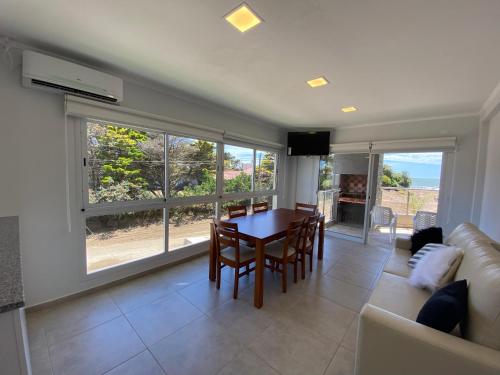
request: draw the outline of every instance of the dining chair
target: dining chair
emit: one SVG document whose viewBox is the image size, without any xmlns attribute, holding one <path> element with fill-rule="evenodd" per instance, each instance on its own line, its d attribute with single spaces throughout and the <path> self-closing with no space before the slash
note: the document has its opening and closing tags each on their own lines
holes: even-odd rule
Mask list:
<svg viewBox="0 0 500 375">
<path fill-rule="evenodd" d="M 240 243 L 238 228 L 238 224 L 221 221 L 217 219 L 213 219 L 213 234 L 215 232 L 217 261 L 216 278 L 216 287 L 220 290 L 221 276 L 221 269 L 226 266 L 234 268 L 234 277 L 233 298 L 237 300 L 238 290 L 239 278 L 246 275 L 255 270 L 255 266 L 250 268 L 250 264 L 255 262 L 255 250 Z M 245 271 L 240 273 L 240 267 L 246 267 Z"/>
<path fill-rule="evenodd" d="M 246 216 L 247 214 L 247 209 L 245 205 L 236 205 L 234 206 L 229 206 L 227 207 L 228 211 L 228 215 L 230 219 L 239 217 Z"/>
<path fill-rule="evenodd" d="M 311 216 L 305 221 L 304 226 L 305 228 L 303 238 L 300 242 L 301 247 L 298 256 L 298 262 L 301 262 L 301 278 L 304 279 L 305 277 L 305 271 L 306 257 L 310 258 L 309 259 L 309 268 L 311 273 L 313 269 L 313 263 L 314 245 L 316 232 L 318 225 L 320 216 L 318 212 L 315 215 Z"/>
<path fill-rule="evenodd" d="M 264 251 L 265 259 L 269 260 L 271 263 L 264 266 L 282 274 L 282 290 L 285 294 L 287 290 L 287 280 L 288 264 L 292 262 L 294 270 L 294 282 L 297 283 L 297 254 L 300 249 L 301 236 L 303 234 L 305 218 L 289 223 L 285 240 L 275 241 L 265 246 Z M 281 269 L 278 268 L 281 264 Z"/>
<path fill-rule="evenodd" d="M 264 212 L 269 210 L 268 203 L 266 202 L 261 202 L 263 203 L 258 203 L 252 204 L 253 214 Z"/>
<path fill-rule="evenodd" d="M 296 202 L 295 209 L 296 210 L 302 211 L 309 212 L 314 215 L 317 211 L 317 205 L 302 203 Z"/>
</svg>

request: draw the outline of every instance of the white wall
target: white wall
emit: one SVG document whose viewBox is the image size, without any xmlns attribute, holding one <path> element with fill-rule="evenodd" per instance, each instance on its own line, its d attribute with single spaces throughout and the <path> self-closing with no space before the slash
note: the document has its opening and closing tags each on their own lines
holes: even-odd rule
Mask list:
<svg viewBox="0 0 500 375">
<path fill-rule="evenodd" d="M 20 215 L 21 250 L 26 302 L 31 305 L 68 295 L 125 275 L 118 273 L 105 279 L 82 280 L 81 238 L 77 227 L 70 234 L 67 229 L 66 216 L 64 130 L 63 96 L 20 87 L 21 75 L 19 66 L 13 71 L 8 70 L 4 64 L 0 63 L 0 124 L 1 128 L 0 149 L 0 216 Z M 284 132 L 278 128 L 208 106 L 184 100 L 130 83 L 125 83 L 125 106 L 222 129 L 275 142 L 284 142 Z M 72 177 L 71 182 L 73 223 L 81 221 L 80 205 L 76 199 L 76 184 Z M 71 147 L 71 177 L 76 174 L 73 151 Z M 68 138 L 73 139 L 72 128 Z"/>
<path fill-rule="evenodd" d="M 296 156 L 288 158 L 296 158 L 297 167 L 296 180 L 296 194 L 295 199 L 290 206 L 290 208 L 294 207 L 296 202 L 315 204 L 317 203 L 317 196 L 319 173 L 319 156 Z"/>
<path fill-rule="evenodd" d="M 474 184 L 479 124 L 479 116 L 469 116 L 467 117 L 450 118 L 394 123 L 379 125 L 349 127 L 333 129 L 333 143 L 365 142 L 381 140 L 395 140 L 452 136 L 457 136 L 458 146 L 454 159 L 454 163 L 450 177 L 453 182 L 452 189 L 442 193 L 449 195 L 451 205 L 447 209 L 442 223 L 446 234 L 459 224 L 465 221 L 470 221 Z M 293 201 L 294 197 L 287 197 L 288 202 Z M 290 164 L 289 169 L 294 168 Z M 290 194 L 294 193 L 290 190 Z"/>
<path fill-rule="evenodd" d="M 486 159 L 484 184 L 480 217 L 480 229 L 482 230 L 495 240 L 500 242 L 500 111 L 489 121 L 488 138 L 486 150 Z"/>
</svg>

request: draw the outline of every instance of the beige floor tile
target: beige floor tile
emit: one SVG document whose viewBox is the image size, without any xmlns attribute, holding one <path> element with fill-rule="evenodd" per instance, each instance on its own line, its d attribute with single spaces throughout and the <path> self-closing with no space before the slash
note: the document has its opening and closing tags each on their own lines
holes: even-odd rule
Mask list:
<svg viewBox="0 0 500 375">
<path fill-rule="evenodd" d="M 374 281 L 378 276 L 378 272 L 374 272 L 363 269 L 359 269 L 361 267 L 345 264 L 338 262 L 326 273 L 326 276 L 334 278 L 354 285 L 368 289 L 371 288 Z"/>
<path fill-rule="evenodd" d="M 237 339 L 242 345 L 247 346 L 268 327 L 274 322 L 274 318 L 272 314 L 264 309 L 257 309 L 251 304 L 246 301 L 231 299 L 219 308 L 210 312 L 209 315 L 230 335 Z"/>
<path fill-rule="evenodd" d="M 33 374 L 40 375 L 51 375 L 53 374 L 48 347 L 45 337 L 45 331 L 42 329 L 37 331 L 37 334 L 29 334 L 28 340 L 29 344 L 30 356 L 30 360 Z"/>
<path fill-rule="evenodd" d="M 164 371 L 161 368 L 149 351 L 147 350 L 132 358 L 108 372 L 104 375 L 165 375 Z"/>
<path fill-rule="evenodd" d="M 347 349 L 353 352 L 357 351 L 356 350 L 357 337 L 359 321 L 359 314 L 353 321 L 348 330 L 343 340 L 341 345 Z"/>
<path fill-rule="evenodd" d="M 321 296 L 331 301 L 341 305 L 357 312 L 359 312 L 368 299 L 371 292 L 369 289 L 362 288 L 348 283 L 325 276 L 323 276 L 310 285 L 309 284 L 308 292 Z"/>
<path fill-rule="evenodd" d="M 227 365 L 217 375 L 232 375 L 236 374 L 241 375 L 279 375 L 279 373 L 277 372 L 255 354 L 249 350 L 244 350 L 242 353 Z"/>
<path fill-rule="evenodd" d="M 330 365 L 324 375 L 354 375 L 354 363 L 355 357 L 354 353 L 342 347 L 340 347 L 335 355 L 335 356 Z"/>
<path fill-rule="evenodd" d="M 130 325 L 124 317 L 119 317 L 78 335 L 50 347 L 50 354 L 52 361 L 55 375 L 86 375 L 101 374 L 115 367 L 141 352 L 145 350 L 145 347 Z"/>
<path fill-rule="evenodd" d="M 75 335 L 121 315 L 120 311 L 108 294 L 104 292 L 100 292 L 94 294 L 83 296 L 51 307 L 43 310 L 28 314 L 28 325 L 43 327 L 48 345 L 50 346 Z"/>
<path fill-rule="evenodd" d="M 231 336 L 216 323 L 207 317 L 203 317 L 191 323 L 155 344 L 150 349 L 168 375 L 184 375 L 199 374 L 210 375 L 218 372 L 241 352 L 242 348 L 238 341 Z"/>
<path fill-rule="evenodd" d="M 341 341 L 345 335 L 349 326 L 354 319 L 356 315 L 352 310 L 348 309 L 319 296 L 311 295 L 305 295 L 288 311 L 282 315 L 290 320 L 332 340 Z"/>
<path fill-rule="evenodd" d="M 128 320 L 134 328 L 146 345 L 150 346 L 190 322 L 202 316 L 202 312 L 195 307 L 183 297 L 176 293 L 174 293 L 125 314 Z"/>
<path fill-rule="evenodd" d="M 129 312 L 135 309 L 175 292 L 175 288 L 172 283 L 170 283 L 161 278 L 159 274 L 153 274 L 133 280 L 129 282 L 113 287 L 108 292 L 123 313 Z"/>
<path fill-rule="evenodd" d="M 322 374 L 325 370 L 334 354 L 339 342 L 334 340 L 328 339 L 314 332 L 296 324 L 287 319 L 280 319 L 269 327 L 249 345 L 249 349 L 255 353 L 280 373 L 290 375 L 307 374 L 311 375 Z"/>
<path fill-rule="evenodd" d="M 218 291 L 215 282 L 212 282 L 206 278 L 205 279 L 197 282 L 183 289 L 179 290 L 180 294 L 200 310 L 206 313 L 218 307 L 233 297 L 233 285 L 223 281 Z"/>
</svg>

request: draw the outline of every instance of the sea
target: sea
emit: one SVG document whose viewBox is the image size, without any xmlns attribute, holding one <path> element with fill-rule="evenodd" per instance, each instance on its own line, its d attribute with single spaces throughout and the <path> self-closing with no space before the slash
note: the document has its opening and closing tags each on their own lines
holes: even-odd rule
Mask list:
<svg viewBox="0 0 500 375">
<path fill-rule="evenodd" d="M 413 188 L 420 188 L 435 189 L 439 189 L 440 183 L 440 179 L 438 178 L 420 178 L 412 177 L 412 182 L 410 187 Z"/>
</svg>

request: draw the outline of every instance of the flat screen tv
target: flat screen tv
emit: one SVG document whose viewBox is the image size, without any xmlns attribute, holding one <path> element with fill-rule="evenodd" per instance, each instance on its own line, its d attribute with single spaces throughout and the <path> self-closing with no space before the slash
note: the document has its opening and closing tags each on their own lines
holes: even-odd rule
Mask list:
<svg viewBox="0 0 500 375">
<path fill-rule="evenodd" d="M 287 155 L 291 156 L 312 155 L 328 155 L 330 152 L 330 131 L 317 131 L 315 132 L 289 132 L 288 136 Z"/>
</svg>

